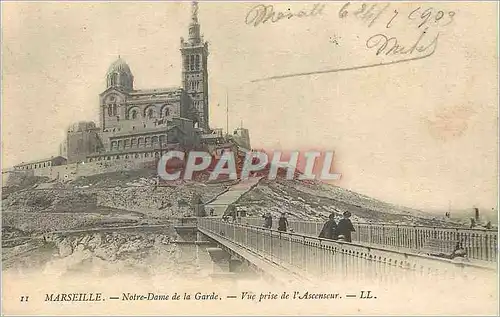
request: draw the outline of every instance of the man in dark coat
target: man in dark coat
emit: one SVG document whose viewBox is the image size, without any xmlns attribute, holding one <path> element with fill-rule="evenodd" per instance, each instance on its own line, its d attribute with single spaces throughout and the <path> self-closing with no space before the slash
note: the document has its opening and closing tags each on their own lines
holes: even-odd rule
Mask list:
<svg viewBox="0 0 500 317">
<path fill-rule="evenodd" d="M 286 217 L 286 213 L 282 213 L 280 219 L 279 217 L 278 227 L 278 231 L 282 231 L 286 232 L 287 230 L 288 225 L 288 221 Z"/>
<path fill-rule="evenodd" d="M 263 215 L 263 217 L 265 222 L 264 227 L 267 228 L 271 229 L 272 227 L 272 216 L 270 212 L 268 212 Z"/>
<path fill-rule="evenodd" d="M 343 213 L 344 218 L 340 220 L 337 226 L 337 230 L 336 232 L 337 236 L 341 236 L 340 235 L 344 236 L 344 241 L 349 242 L 351 242 L 351 232 L 354 232 L 355 230 L 352 223 L 349 218 L 350 218 L 351 214 L 349 211 L 347 211 Z"/>
<path fill-rule="evenodd" d="M 319 237 L 321 238 L 337 240 L 337 237 L 336 235 L 337 225 L 334 219 L 334 213 L 330 214 L 329 219 L 324 225 L 321 231 Z"/>
</svg>

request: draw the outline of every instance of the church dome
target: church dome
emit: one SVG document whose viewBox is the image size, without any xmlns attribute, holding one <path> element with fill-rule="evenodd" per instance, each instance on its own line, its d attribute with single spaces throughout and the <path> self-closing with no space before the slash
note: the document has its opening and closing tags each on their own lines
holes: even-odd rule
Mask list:
<svg viewBox="0 0 500 317">
<path fill-rule="evenodd" d="M 123 88 L 127 90 L 133 90 L 133 76 L 129 66 L 120 56 L 116 61 L 111 64 L 108 70 L 107 75 L 107 87 L 119 87 Z"/>
<path fill-rule="evenodd" d="M 108 70 L 108 74 L 115 73 L 127 73 L 131 75 L 132 74 L 130 68 L 126 62 L 120 57 L 118 59 L 111 64 Z"/>
<path fill-rule="evenodd" d="M 68 132 L 79 132 L 91 130 L 96 128 L 96 124 L 92 121 L 80 121 L 75 123 L 74 123 L 68 127 Z"/>
</svg>

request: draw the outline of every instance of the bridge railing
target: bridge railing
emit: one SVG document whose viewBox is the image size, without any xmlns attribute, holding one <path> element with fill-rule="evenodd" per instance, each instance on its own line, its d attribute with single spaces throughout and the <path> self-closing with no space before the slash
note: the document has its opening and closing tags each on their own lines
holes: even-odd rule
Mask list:
<svg viewBox="0 0 500 317">
<path fill-rule="evenodd" d="M 417 252 L 425 248 L 428 242 L 432 239 L 437 252 L 448 253 L 452 252 L 455 246 L 454 242 L 461 242 L 462 246 L 465 250 L 469 258 L 473 259 L 493 262 L 497 262 L 498 248 L 497 231 L 482 229 L 452 228 L 445 228 L 403 225 L 381 224 L 353 223 L 355 230 L 352 236 L 353 241 L 365 243 L 372 245 L 390 246 L 396 248 L 403 248 Z M 305 221 L 289 220 L 289 225 L 295 232 L 316 237 L 320 234 L 324 222 L 312 221 Z M 263 226 L 263 218 L 249 217 L 242 222 L 256 226 Z M 275 219 L 273 224 L 276 228 L 277 219 Z"/>
<path fill-rule="evenodd" d="M 214 218 L 201 218 L 198 223 L 199 230 L 205 230 L 217 236 L 218 240 L 227 240 L 241 247 L 293 271 L 302 272 L 318 277 L 335 279 L 348 277 L 351 279 L 385 281 L 403 281 L 410 282 L 415 278 L 429 277 L 453 279 L 462 281 L 482 277 L 492 278 L 493 271 L 473 264 L 438 258 L 395 251 L 349 243 L 327 240 L 302 234 L 278 231 L 249 225 L 228 223 Z"/>
<path fill-rule="evenodd" d="M 189 227 L 193 226 L 196 227 L 198 222 L 198 218 L 196 217 L 181 217 L 177 218 L 174 218 L 173 221 L 172 220 L 174 226 L 184 226 Z"/>
</svg>

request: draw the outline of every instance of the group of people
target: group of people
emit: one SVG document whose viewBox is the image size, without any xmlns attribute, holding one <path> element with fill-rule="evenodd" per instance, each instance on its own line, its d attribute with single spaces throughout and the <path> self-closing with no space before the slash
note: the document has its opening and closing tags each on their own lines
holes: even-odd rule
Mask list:
<svg viewBox="0 0 500 317">
<path fill-rule="evenodd" d="M 334 218 L 334 213 L 330 214 L 329 219 L 324 225 L 319 235 L 320 238 L 335 240 L 342 240 L 348 242 L 352 241 L 351 237 L 351 233 L 355 231 L 354 227 L 350 219 L 351 215 L 350 211 L 343 212 L 343 217 L 337 224 Z"/>
<path fill-rule="evenodd" d="M 335 220 L 335 213 L 330 214 L 328 221 L 324 224 L 319 236 L 321 238 L 335 240 L 342 240 L 348 242 L 352 242 L 351 235 L 355 230 L 350 218 L 352 214 L 348 211 L 343 213 L 343 217 L 337 224 Z M 282 212 L 278 221 L 278 231 L 283 232 L 292 231 L 289 225 L 286 212 Z M 228 222 L 231 217 L 232 217 L 233 222 L 237 222 L 237 214 L 235 206 L 230 206 L 223 216 L 221 220 Z M 271 212 L 267 212 L 262 215 L 264 219 L 264 228 L 272 229 L 273 225 L 273 218 Z M 211 214 L 212 216 L 213 209 L 212 208 Z"/>
<path fill-rule="evenodd" d="M 278 221 L 278 231 L 285 232 L 289 231 L 289 225 L 286 214 L 285 212 L 282 212 L 280 217 Z M 266 212 L 262 217 L 264 218 L 264 228 L 266 228 L 271 229 L 273 225 L 273 221 L 272 216 L 270 212 Z"/>
</svg>

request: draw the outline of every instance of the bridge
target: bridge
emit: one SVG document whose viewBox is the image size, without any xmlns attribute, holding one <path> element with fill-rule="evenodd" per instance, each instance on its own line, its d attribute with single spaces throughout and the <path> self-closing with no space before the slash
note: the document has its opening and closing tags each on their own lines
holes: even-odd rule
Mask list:
<svg viewBox="0 0 500 317">
<path fill-rule="evenodd" d="M 255 217 L 240 217 L 235 220 L 224 221 L 221 217 L 226 208 L 259 183 L 257 179 L 250 179 L 231 188 L 205 206 L 215 210 L 215 217 L 184 218 L 175 227 L 180 235 L 176 242 L 201 244 L 208 251 L 218 274 L 229 275 L 248 270 L 255 272 L 266 278 L 277 281 L 308 283 L 323 280 L 342 280 L 381 282 L 430 283 L 440 280 L 453 281 L 455 287 L 470 287 L 471 283 L 490 283 L 497 280 L 496 272 L 498 252 L 497 231 L 460 228 L 446 228 L 403 225 L 363 223 L 354 223 L 355 231 L 350 242 L 324 239 L 318 237 L 324 223 L 317 221 L 289 220 L 289 227 L 294 231 L 283 232 L 263 227 L 264 219 Z M 452 256 L 459 242 L 466 255 L 458 257 Z"/>
<path fill-rule="evenodd" d="M 352 280 L 386 281 L 403 279 L 407 281 L 414 279 L 419 280 L 435 277 L 452 279 L 457 283 L 466 283 L 471 280 L 496 280 L 496 233 L 492 231 L 369 224 L 355 224 L 356 232 L 352 243 L 318 238 L 318 232 L 322 226 L 320 222 L 304 221 L 289 221 L 294 232 L 283 232 L 262 227 L 260 218 L 242 218 L 240 222 L 227 222 L 218 217 L 185 218 L 176 228 L 193 229 L 197 234 L 192 236 L 197 245 L 205 244 L 207 250 L 220 272 L 237 273 L 242 265 L 272 280 L 283 281 L 311 282 L 321 279 L 335 280 L 348 277 Z M 456 238 L 462 238 L 469 242 L 464 246 L 469 257 L 448 258 L 430 255 L 424 252 L 417 252 L 425 245 L 426 237 L 443 237 L 452 241 Z M 436 248 L 442 247 L 442 254 L 449 254 L 450 243 L 443 243 Z"/>
</svg>

